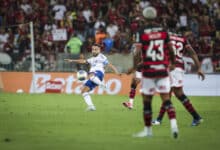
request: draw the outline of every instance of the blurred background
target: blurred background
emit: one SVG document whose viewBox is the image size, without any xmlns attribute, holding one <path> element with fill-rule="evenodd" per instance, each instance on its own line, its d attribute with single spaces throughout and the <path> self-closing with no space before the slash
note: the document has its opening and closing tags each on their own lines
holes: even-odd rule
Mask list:
<svg viewBox="0 0 220 150">
<path fill-rule="evenodd" d="M 22 72 L 31 71 L 31 36 L 29 23 L 33 21 L 35 60 L 35 67 L 36 71 L 49 72 L 71 72 L 82 68 L 86 70 L 86 66 L 78 66 L 75 64 L 70 64 L 63 61 L 64 58 L 76 58 L 89 56 L 91 51 L 91 44 L 95 42 L 103 45 L 103 51 L 114 65 L 116 65 L 121 72 L 126 72 L 128 68 L 132 66 L 132 50 L 136 45 L 134 44 L 135 38 L 134 34 L 144 22 L 141 12 L 146 7 L 150 5 L 155 7 L 158 12 L 157 22 L 161 24 L 166 28 L 180 32 L 186 36 L 197 53 L 202 64 L 202 68 L 205 73 L 220 73 L 220 4 L 219 0 L 36 0 L 1 0 L 0 7 L 0 71 L 20 71 Z M 185 55 L 186 73 L 194 73 L 194 67 L 191 59 Z"/>
</svg>

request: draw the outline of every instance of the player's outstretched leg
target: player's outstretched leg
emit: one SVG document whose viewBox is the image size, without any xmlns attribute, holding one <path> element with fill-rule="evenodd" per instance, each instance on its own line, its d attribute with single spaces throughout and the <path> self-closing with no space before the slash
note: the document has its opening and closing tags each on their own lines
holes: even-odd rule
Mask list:
<svg viewBox="0 0 220 150">
<path fill-rule="evenodd" d="M 124 106 L 129 109 L 133 109 L 133 105 L 134 99 L 136 95 L 136 90 L 137 84 L 134 80 L 133 78 L 132 82 L 131 87 L 129 94 L 129 101 L 128 102 L 124 102 L 122 103 L 123 105 Z"/>
<path fill-rule="evenodd" d="M 202 118 L 197 112 L 188 98 L 185 94 L 181 94 L 183 95 L 177 97 L 182 103 L 186 110 L 192 115 L 193 119 L 191 126 L 198 126 L 202 121 L 203 123 L 203 119 Z"/>
</svg>

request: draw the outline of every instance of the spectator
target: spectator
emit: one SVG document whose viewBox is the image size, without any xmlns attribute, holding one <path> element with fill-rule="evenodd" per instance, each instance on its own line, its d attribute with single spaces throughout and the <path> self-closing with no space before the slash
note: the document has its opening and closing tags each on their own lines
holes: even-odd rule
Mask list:
<svg viewBox="0 0 220 150">
<path fill-rule="evenodd" d="M 104 48 L 104 52 L 107 53 L 111 53 L 112 51 L 113 46 L 114 42 L 112 38 L 107 34 L 107 36 L 103 39 L 102 43 L 103 41 Z"/>
<path fill-rule="evenodd" d="M 95 37 L 95 42 L 98 44 L 102 44 L 104 38 L 105 39 L 107 37 L 107 33 L 105 31 L 104 26 L 103 28 L 102 26 L 98 28 L 100 29 L 96 32 Z M 111 38 L 111 37 L 110 36 L 110 38 Z"/>
<path fill-rule="evenodd" d="M 57 4 L 54 5 L 52 9 L 54 13 L 54 18 L 56 21 L 56 23 L 57 21 L 59 26 L 60 24 L 60 20 L 61 22 L 64 18 L 64 15 L 67 10 L 65 4 L 64 5 L 64 0 L 59 0 Z"/>
<path fill-rule="evenodd" d="M 82 42 L 77 36 L 74 32 L 72 36 L 73 37 L 71 37 L 65 46 L 64 52 L 68 53 L 67 52 L 74 55 L 78 56 L 80 54 L 81 50 Z"/>
<path fill-rule="evenodd" d="M 106 31 L 112 39 L 114 39 L 119 30 L 118 24 L 117 26 L 115 23 L 112 23 L 110 22 L 107 27 L 106 30 Z"/>
</svg>

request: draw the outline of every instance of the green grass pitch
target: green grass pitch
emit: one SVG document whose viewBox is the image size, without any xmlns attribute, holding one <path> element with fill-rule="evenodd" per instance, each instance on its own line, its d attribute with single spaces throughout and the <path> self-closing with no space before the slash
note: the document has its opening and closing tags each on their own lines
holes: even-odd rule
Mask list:
<svg viewBox="0 0 220 150">
<path fill-rule="evenodd" d="M 137 96 L 135 100 L 135 108 L 132 110 L 128 110 L 122 106 L 122 102 L 127 100 L 127 96 L 109 95 L 92 95 L 93 101 L 98 111 L 90 112 L 85 112 L 86 105 L 80 95 L 50 94 L 16 94 L 0 93 L 0 149 L 3 150 L 139 150 L 143 149 L 152 150 L 156 149 L 161 150 L 212 150 L 220 148 L 220 97 L 190 97 L 193 104 L 204 119 L 203 123 L 195 128 L 190 126 L 192 119 L 190 115 L 185 110 L 181 104 L 173 96 L 172 100 L 177 112 L 177 117 L 180 133 L 178 139 L 173 139 L 170 132 L 169 122 L 166 115 L 161 126 L 153 126 L 153 137 L 149 138 L 133 138 L 132 134 L 137 132 L 143 129 L 142 110 L 142 103 L 141 96 Z M 153 100 L 153 116 L 157 116 L 161 102 L 160 98 L 157 95 Z"/>
</svg>

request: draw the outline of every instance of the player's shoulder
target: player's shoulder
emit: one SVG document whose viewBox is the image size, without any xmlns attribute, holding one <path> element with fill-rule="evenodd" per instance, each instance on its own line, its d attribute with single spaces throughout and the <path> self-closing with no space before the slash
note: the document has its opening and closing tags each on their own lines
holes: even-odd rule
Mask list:
<svg viewBox="0 0 220 150">
<path fill-rule="evenodd" d="M 107 58 L 103 53 L 99 53 L 98 58 L 99 59 L 107 59 Z"/>
<path fill-rule="evenodd" d="M 181 33 L 169 32 L 168 32 L 171 40 L 179 41 L 185 43 L 187 42 L 187 38 L 183 35 Z"/>
</svg>

